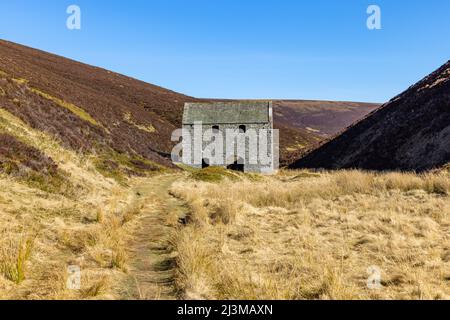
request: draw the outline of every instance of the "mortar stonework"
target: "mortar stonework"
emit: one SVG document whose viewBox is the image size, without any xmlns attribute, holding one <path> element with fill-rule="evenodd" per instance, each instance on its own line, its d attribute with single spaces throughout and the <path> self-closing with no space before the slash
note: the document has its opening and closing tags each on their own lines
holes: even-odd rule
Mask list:
<svg viewBox="0 0 450 320">
<path fill-rule="evenodd" d="M 236 139 L 223 140 L 223 149 L 220 148 L 220 143 L 213 145 L 219 150 L 217 163 L 212 162 L 206 155 L 206 146 L 213 146 L 208 139 L 202 142 L 201 159 L 212 166 L 227 167 L 234 164 L 238 157 L 245 154 L 244 159 L 240 159 L 238 164 L 243 164 L 243 172 L 264 173 L 272 173 L 277 165 L 277 158 L 275 154 L 277 150 L 274 145 L 272 102 L 259 102 L 254 102 L 200 103 L 201 104 L 189 103 L 185 105 L 183 120 L 183 145 L 184 163 L 189 166 L 202 169 L 202 163 L 194 163 L 194 128 L 201 128 L 202 137 L 205 133 L 212 134 L 216 140 L 220 135 L 226 137 L 227 132 L 233 131 L 238 135 Z M 260 157 L 259 151 L 266 147 L 267 159 Z M 247 133 L 239 133 L 240 126 L 245 126 Z M 226 146 L 234 141 L 235 145 L 234 151 Z M 217 134 L 213 134 L 213 127 L 218 128 Z M 267 134 L 267 139 L 262 138 Z"/>
</svg>

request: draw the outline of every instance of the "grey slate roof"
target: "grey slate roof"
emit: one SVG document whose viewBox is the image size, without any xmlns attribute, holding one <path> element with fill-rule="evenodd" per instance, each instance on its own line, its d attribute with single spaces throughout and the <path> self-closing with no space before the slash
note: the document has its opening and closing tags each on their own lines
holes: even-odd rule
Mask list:
<svg viewBox="0 0 450 320">
<path fill-rule="evenodd" d="M 225 102 L 203 103 L 186 103 L 185 105 L 183 119 L 183 124 L 193 124 L 200 121 L 204 124 L 241 124 L 250 123 L 254 124 L 263 123 L 267 123 L 270 121 L 269 116 L 269 110 L 272 104 L 271 102 L 253 101 L 242 101 L 240 102 Z"/>
</svg>

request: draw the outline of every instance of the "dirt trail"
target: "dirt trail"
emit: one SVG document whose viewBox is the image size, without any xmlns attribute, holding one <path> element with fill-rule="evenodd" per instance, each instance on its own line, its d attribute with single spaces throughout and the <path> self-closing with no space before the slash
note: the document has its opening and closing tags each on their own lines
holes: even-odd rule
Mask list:
<svg viewBox="0 0 450 320">
<path fill-rule="evenodd" d="M 171 196 L 169 192 L 171 184 L 182 176 L 179 175 L 165 175 L 149 179 L 134 188 L 142 199 L 144 204 L 142 211 L 132 224 L 130 232 L 129 249 L 130 256 L 129 269 L 126 282 L 121 289 L 121 296 L 125 299 L 161 299 L 168 300 L 177 298 L 177 294 L 173 284 L 174 266 L 176 254 L 173 250 L 171 243 L 171 238 L 180 218 L 184 218 L 188 211 L 183 202 Z"/>
</svg>

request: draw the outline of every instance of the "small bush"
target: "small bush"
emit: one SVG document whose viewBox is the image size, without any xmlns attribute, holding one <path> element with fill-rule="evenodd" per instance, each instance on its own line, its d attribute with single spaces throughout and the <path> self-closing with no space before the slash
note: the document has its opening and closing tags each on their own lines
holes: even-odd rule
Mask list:
<svg viewBox="0 0 450 320">
<path fill-rule="evenodd" d="M 112 268 L 116 268 L 122 270 L 123 272 L 127 272 L 126 261 L 127 263 L 127 255 L 125 251 L 122 247 L 118 246 L 116 246 L 112 251 L 112 257 L 111 264 Z"/>
<path fill-rule="evenodd" d="M 21 240 L 18 245 L 11 241 L 5 245 L 0 248 L 0 271 L 5 278 L 17 284 L 19 284 L 25 280 L 26 266 L 26 261 L 30 258 L 34 243 L 34 237 L 30 237 L 25 240 Z"/>
<path fill-rule="evenodd" d="M 240 175 L 224 168 L 220 167 L 209 167 L 204 169 L 193 171 L 190 175 L 191 179 L 207 182 L 216 183 L 221 181 L 227 178 L 233 181 L 240 180 Z"/>
<path fill-rule="evenodd" d="M 441 195 L 446 195 L 450 194 L 450 178 L 449 176 L 444 174 L 437 175 L 429 174 L 431 175 L 427 175 L 424 177 L 425 183 L 425 188 L 429 193 L 433 193 Z"/>
<path fill-rule="evenodd" d="M 220 222 L 224 224 L 229 224 L 235 221 L 236 216 L 238 208 L 235 202 L 231 202 L 226 200 L 222 201 L 219 201 L 213 205 L 209 208 L 209 216 L 213 224 Z"/>
<path fill-rule="evenodd" d="M 75 188 L 71 182 L 60 172 L 52 174 L 46 175 L 42 173 L 34 171 L 29 171 L 22 178 L 30 187 L 42 190 L 42 191 L 54 194 L 60 194 L 65 196 L 69 198 L 73 198 L 76 196 L 76 192 Z"/>
</svg>

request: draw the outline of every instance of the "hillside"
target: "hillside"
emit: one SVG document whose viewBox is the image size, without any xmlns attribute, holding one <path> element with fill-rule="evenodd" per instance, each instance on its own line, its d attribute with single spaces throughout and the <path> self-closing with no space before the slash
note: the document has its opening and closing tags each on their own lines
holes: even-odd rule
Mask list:
<svg viewBox="0 0 450 320">
<path fill-rule="evenodd" d="M 108 154 L 108 162 L 102 165 L 107 169 L 117 166 L 118 161 L 111 160 L 111 153 L 121 155 L 126 154 L 138 157 L 138 166 L 142 166 L 142 158 L 166 166 L 170 166 L 167 156 L 173 145 L 169 138 L 174 129 L 180 127 L 182 111 L 185 102 L 194 102 L 200 100 L 109 71 L 84 64 L 51 54 L 5 41 L 0 40 L 0 106 L 7 110 L 34 128 L 50 134 L 60 140 L 63 146 L 82 152 L 96 152 L 100 154 Z M 286 101 L 276 101 L 275 126 L 281 130 L 281 163 L 289 163 L 290 159 L 294 159 L 309 146 L 342 129 L 372 110 L 372 106 L 350 103 Z M 135 166 L 131 165 L 121 171 L 134 171 Z"/>
<path fill-rule="evenodd" d="M 274 102 L 275 110 L 275 121 L 280 125 L 284 125 L 302 129 L 314 134 L 318 136 L 327 137 L 337 134 L 343 129 L 363 118 L 368 114 L 378 108 L 380 104 L 368 103 L 329 101 L 294 100 L 280 100 Z"/>
<path fill-rule="evenodd" d="M 135 154 L 161 164 L 170 165 L 169 161 L 160 156 L 158 152 L 169 152 L 171 148 L 170 135 L 175 128 L 179 112 L 186 101 L 195 99 L 105 70 L 8 42 L 0 41 L 0 84 L 2 88 L 0 99 L 1 106 L 35 128 L 47 132 L 61 140 L 64 146 L 83 151 L 101 150 L 103 152 L 111 150 L 121 153 Z"/>
<path fill-rule="evenodd" d="M 381 105 L 375 104 L 352 102 L 326 101 L 289 100 L 274 101 L 274 117 L 275 127 L 280 129 L 280 142 L 281 164 L 289 164 L 293 162 L 306 152 L 309 148 L 334 135 L 361 119 Z"/>
<path fill-rule="evenodd" d="M 331 169 L 354 168 L 377 170 L 412 170 L 423 171 L 444 165 L 450 161 L 450 60 L 437 70 L 390 101 L 365 119 L 356 124 L 340 135 L 327 142 L 293 164 L 291 168 L 324 168 Z"/>
<path fill-rule="evenodd" d="M 0 40 L 0 299 L 199 299 L 369 299 L 403 299 L 408 298 L 447 299 L 449 251 L 446 245 L 450 187 L 449 172 L 413 173 L 371 173 L 355 171 L 323 172 L 283 170 L 271 177 L 232 172 L 220 168 L 173 170 L 165 154 L 171 147 L 170 132 L 179 126 L 184 101 L 199 100 L 108 71 Z M 371 111 L 376 105 L 341 102 L 305 101 L 275 101 L 275 126 L 281 129 L 282 160 L 287 161 Z M 372 264 L 383 269 L 382 291 L 367 291 L 366 270 Z M 80 272 L 80 282 L 76 285 L 76 267 Z M 446 81 L 435 80 L 438 87 Z"/>
</svg>

